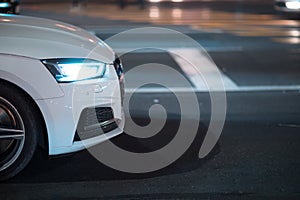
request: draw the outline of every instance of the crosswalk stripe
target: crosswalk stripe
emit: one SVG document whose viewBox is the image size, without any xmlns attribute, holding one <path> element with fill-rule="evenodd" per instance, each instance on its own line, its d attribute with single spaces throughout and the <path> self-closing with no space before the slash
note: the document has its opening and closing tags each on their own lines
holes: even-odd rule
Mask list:
<svg viewBox="0 0 300 200">
<path fill-rule="evenodd" d="M 213 62 L 208 56 L 204 50 L 200 51 L 200 49 L 186 48 L 181 48 L 179 49 L 171 49 L 171 51 L 177 52 L 177 55 L 171 54 L 173 58 L 181 68 L 186 75 L 187 75 L 197 91 L 205 90 L 211 90 L 214 88 L 210 88 L 207 84 L 207 80 L 223 81 L 225 91 L 226 90 L 236 90 L 238 85 L 231 80 L 231 79 L 221 72 L 217 73 L 216 72 L 217 68 Z M 197 62 L 197 66 L 193 66 L 192 64 L 196 64 Z M 218 80 L 220 78 L 223 80 Z"/>
</svg>

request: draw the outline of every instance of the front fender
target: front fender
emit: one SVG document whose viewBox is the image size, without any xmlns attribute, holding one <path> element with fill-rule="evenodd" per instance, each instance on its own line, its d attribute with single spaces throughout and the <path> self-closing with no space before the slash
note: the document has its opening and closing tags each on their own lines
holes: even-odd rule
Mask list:
<svg viewBox="0 0 300 200">
<path fill-rule="evenodd" d="M 54 78 L 45 66 L 41 62 L 40 60 L 24 57 L 12 55 L 4 54 L 0 54 L 0 61 L 1 59 L 0 68 L 0 79 L 5 80 L 14 84 L 21 88 L 31 96 L 35 100 L 48 99 L 52 98 L 56 98 L 64 96 L 63 90 L 61 88 Z"/>
</svg>

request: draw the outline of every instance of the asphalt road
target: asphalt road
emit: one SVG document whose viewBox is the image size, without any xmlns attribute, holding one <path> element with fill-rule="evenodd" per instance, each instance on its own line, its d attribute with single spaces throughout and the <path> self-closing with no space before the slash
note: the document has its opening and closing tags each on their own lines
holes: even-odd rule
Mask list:
<svg viewBox="0 0 300 200">
<path fill-rule="evenodd" d="M 300 47 L 299 43 L 282 42 L 291 36 L 285 34 L 286 28 L 284 24 L 293 22 L 293 26 L 287 27 L 299 32 L 299 24 L 296 20 L 282 19 L 276 16 L 269 0 L 249 3 L 238 1 L 205 3 L 205 8 L 211 8 L 211 14 L 219 15 L 219 12 L 234 13 L 238 12 L 257 17 L 271 15 L 269 23 L 257 25 L 268 30 L 259 31 L 252 21 L 242 17 L 243 27 L 237 22 L 231 30 L 226 24 L 231 22 L 230 18 L 223 21 L 219 28 L 199 29 L 189 25 L 193 20 L 189 20 L 185 24 L 175 25 L 170 22 L 164 25 L 149 21 L 139 22 L 131 20 L 129 15 L 122 20 L 90 15 L 58 12 L 50 12 L 51 8 L 61 7 L 56 4 L 46 8 L 35 5 L 24 6 L 23 14 L 39 16 L 62 20 L 88 29 L 104 39 L 130 27 L 158 26 L 179 30 L 191 37 L 205 48 L 224 76 L 234 83 L 235 89 L 229 88 L 226 93 L 227 99 L 227 111 L 225 125 L 219 143 L 207 159 L 198 159 L 198 152 L 204 135 L 211 120 L 211 101 L 208 91 L 196 91 L 197 98 L 201 113 L 197 135 L 192 145 L 180 159 L 166 168 L 155 172 L 143 174 L 133 174 L 120 172 L 106 166 L 93 157 L 88 151 L 82 151 L 67 157 L 48 159 L 44 152 L 39 149 L 26 169 L 13 179 L 0 184 L 0 199 L 51 199 L 55 198 L 90 199 L 254 199 L 300 199 L 300 158 L 300 86 Z M 131 115 L 138 124 L 145 125 L 149 122 L 148 110 L 151 106 L 159 103 L 165 107 L 169 117 L 165 126 L 158 135 L 150 139 L 135 139 L 125 134 L 111 141 L 125 149 L 135 152 L 156 150 L 171 141 L 180 123 L 180 111 L 177 99 L 171 91 L 160 91 L 158 85 L 148 84 L 146 89 L 133 95 L 129 108 L 126 108 L 127 117 Z M 189 76 L 169 52 L 149 50 L 127 54 L 122 57 L 126 72 L 140 65 L 154 62 L 170 66 L 189 80 Z M 184 92 L 186 86 L 176 79 L 174 75 L 157 70 L 146 74 L 129 74 L 127 86 L 127 99 L 136 81 L 142 78 L 148 79 L 160 77 L 166 77 L 173 88 L 184 88 L 177 94 L 188 98 L 189 92 Z M 123 41 L 110 45 L 122 48 L 134 46 L 138 38 L 133 37 L 132 41 Z M 165 48 L 176 48 L 176 42 L 165 38 L 157 42 Z M 198 7 L 202 8 L 203 4 L 192 3 L 182 6 L 182 13 Z M 248 30 L 257 29 L 256 35 L 242 35 Z M 147 47 L 151 42 L 140 39 L 139 43 Z M 160 8 L 168 10 L 169 5 L 163 4 Z M 189 46 L 181 46 L 182 49 L 189 49 Z M 195 87 L 191 81 L 191 88 Z M 276 31 L 272 29 L 276 26 Z"/>
</svg>

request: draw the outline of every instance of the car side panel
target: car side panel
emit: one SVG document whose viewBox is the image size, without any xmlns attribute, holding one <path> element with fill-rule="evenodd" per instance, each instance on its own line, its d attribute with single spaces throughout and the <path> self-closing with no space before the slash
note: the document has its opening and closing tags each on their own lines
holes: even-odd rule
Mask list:
<svg viewBox="0 0 300 200">
<path fill-rule="evenodd" d="M 12 83 L 20 87 L 31 96 L 34 100 L 41 99 L 46 99 L 53 98 L 62 97 L 64 94 L 61 88 L 54 78 L 48 70 L 39 60 L 23 57 L 5 54 L 0 54 L 0 61 L 1 59 L 0 68 L 0 79 L 2 79 Z"/>
</svg>

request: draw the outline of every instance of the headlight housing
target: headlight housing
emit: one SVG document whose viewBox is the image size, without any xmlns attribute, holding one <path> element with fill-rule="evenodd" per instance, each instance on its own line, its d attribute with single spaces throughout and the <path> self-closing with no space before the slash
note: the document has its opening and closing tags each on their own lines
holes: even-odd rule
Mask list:
<svg viewBox="0 0 300 200">
<path fill-rule="evenodd" d="M 288 9 L 297 10 L 299 10 L 300 8 L 300 2 L 298 1 L 289 1 L 291 2 L 286 2 L 285 4 Z"/>
<path fill-rule="evenodd" d="M 57 81 L 61 83 L 65 83 L 79 81 L 92 79 L 96 78 L 100 78 L 104 76 L 106 69 L 106 65 L 105 63 L 90 59 L 78 58 L 65 58 L 61 59 L 48 59 L 42 60 L 42 62 L 48 69 Z"/>
<path fill-rule="evenodd" d="M 7 8 L 11 6 L 11 4 L 7 2 L 0 2 L 0 8 Z"/>
</svg>

